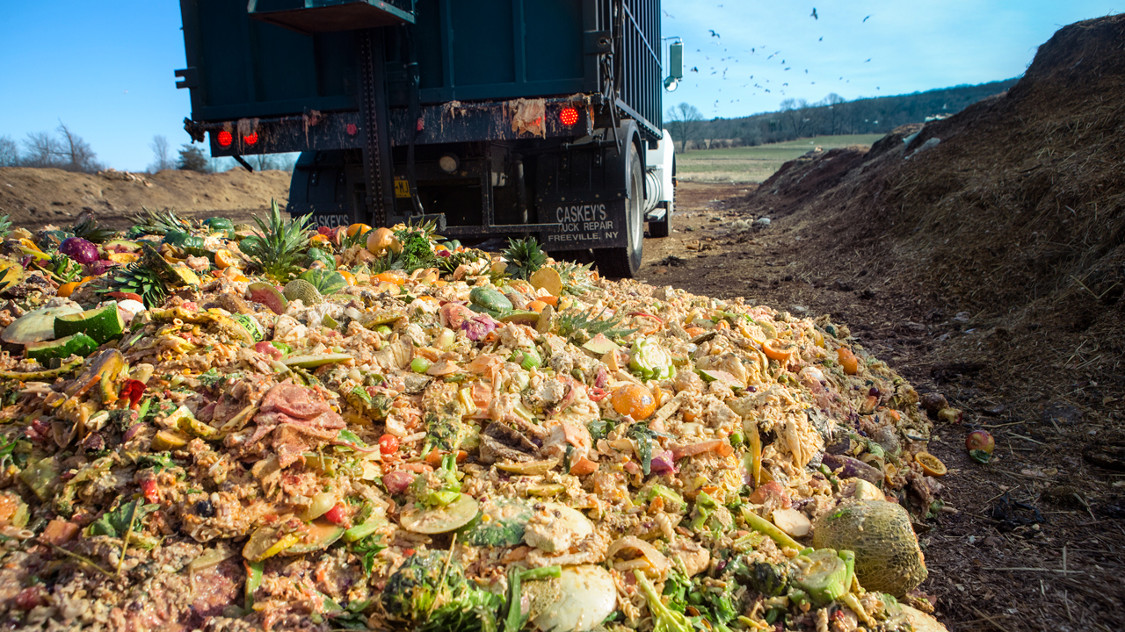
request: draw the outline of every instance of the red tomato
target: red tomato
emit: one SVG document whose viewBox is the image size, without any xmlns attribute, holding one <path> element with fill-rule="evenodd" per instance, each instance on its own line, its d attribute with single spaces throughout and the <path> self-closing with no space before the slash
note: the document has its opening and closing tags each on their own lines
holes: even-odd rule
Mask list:
<svg viewBox="0 0 1125 632">
<path fill-rule="evenodd" d="M 150 503 L 158 503 L 160 499 L 160 496 L 156 481 L 149 479 L 141 482 L 141 486 L 142 492 L 146 500 Z"/>
<path fill-rule="evenodd" d="M 379 438 L 380 452 L 384 455 L 390 455 L 396 453 L 399 447 L 399 442 L 398 438 L 390 434 L 384 434 Z"/>
<path fill-rule="evenodd" d="M 344 504 L 341 501 L 324 514 L 324 518 L 333 524 L 338 526 L 342 525 L 347 521 L 346 508 Z"/>
</svg>

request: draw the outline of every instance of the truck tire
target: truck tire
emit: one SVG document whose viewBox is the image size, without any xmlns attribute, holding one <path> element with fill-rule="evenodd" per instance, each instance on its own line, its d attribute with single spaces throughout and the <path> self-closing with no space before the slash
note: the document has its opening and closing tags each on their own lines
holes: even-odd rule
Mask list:
<svg viewBox="0 0 1125 632">
<path fill-rule="evenodd" d="M 618 248 L 596 249 L 594 253 L 596 265 L 602 276 L 614 278 L 632 278 L 640 268 L 643 256 L 644 218 L 644 174 L 641 159 L 633 143 L 628 143 L 630 195 L 626 201 L 626 220 L 627 246 Z"/>
</svg>

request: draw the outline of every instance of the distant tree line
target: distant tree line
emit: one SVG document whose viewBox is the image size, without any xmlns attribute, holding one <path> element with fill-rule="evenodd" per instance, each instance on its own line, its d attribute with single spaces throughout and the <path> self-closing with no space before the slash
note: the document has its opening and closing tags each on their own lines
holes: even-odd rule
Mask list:
<svg viewBox="0 0 1125 632">
<path fill-rule="evenodd" d="M 0 136 L 0 167 L 56 168 L 74 172 L 95 173 L 106 169 L 106 165 L 99 161 L 89 144 L 75 133 L 61 121 L 54 134 L 47 132 L 29 133 L 22 143 L 18 143 L 9 136 Z M 244 167 L 230 159 L 217 159 L 208 157 L 202 148 L 194 144 L 185 144 L 178 150 L 176 159 L 172 157 L 172 151 L 167 137 L 156 135 L 149 145 L 155 158 L 146 170 L 151 173 L 167 169 L 187 170 L 208 173 Z M 275 169 L 292 171 L 296 155 L 277 155 L 265 154 L 246 157 L 246 162 L 258 171 Z"/>
<path fill-rule="evenodd" d="M 29 133 L 23 142 L 23 149 L 8 136 L 0 136 L 0 166 L 19 166 L 63 169 L 69 171 L 91 173 L 104 169 L 89 144 L 80 137 L 61 121 L 54 134 L 47 132 Z"/>
<path fill-rule="evenodd" d="M 720 147 L 751 146 L 821 135 L 887 133 L 904 124 L 921 122 L 954 114 L 971 104 L 1004 91 L 1014 85 L 1017 78 L 971 86 L 965 85 L 904 95 L 847 101 L 833 92 L 820 102 L 810 104 L 806 100 L 788 99 L 782 102 L 780 111 L 738 118 L 705 120 L 697 108 L 687 103 L 682 103 L 669 109 L 665 117 L 665 125 L 680 150 Z"/>
</svg>

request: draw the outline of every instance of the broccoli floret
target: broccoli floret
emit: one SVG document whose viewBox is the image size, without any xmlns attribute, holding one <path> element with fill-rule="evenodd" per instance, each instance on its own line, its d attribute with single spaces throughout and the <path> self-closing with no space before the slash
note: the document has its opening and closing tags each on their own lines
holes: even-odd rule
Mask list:
<svg viewBox="0 0 1125 632">
<path fill-rule="evenodd" d="M 459 417 L 449 416 L 441 416 L 429 412 L 424 419 L 427 430 L 422 453 L 427 454 L 432 450 L 436 449 L 448 452 L 455 452 L 459 449 L 466 434 L 466 427 Z"/>
<path fill-rule="evenodd" d="M 734 523 L 729 510 L 708 494 L 701 491 L 696 498 L 689 525 L 692 530 L 699 531 L 705 527 L 713 531 L 721 531 L 730 527 Z"/>
<path fill-rule="evenodd" d="M 400 568 L 391 575 L 380 597 L 380 602 L 389 620 L 421 625 L 420 630 L 480 630 L 484 632 L 495 632 L 500 609 L 504 604 L 504 598 L 477 587 L 465 579 L 461 564 L 448 557 L 448 552 L 432 551 L 417 551 L 406 559 Z"/>
<path fill-rule="evenodd" d="M 456 467 L 456 457 L 451 454 L 446 454 L 442 459 L 441 467 L 437 470 L 430 474 L 420 474 L 414 478 L 411 488 L 411 492 L 418 503 L 427 507 L 442 507 L 448 505 L 458 499 L 461 493 L 461 485 Z"/>
<path fill-rule="evenodd" d="M 635 570 L 634 574 L 638 586 L 642 589 L 651 615 L 653 619 L 654 632 L 693 632 L 693 626 L 685 614 L 672 610 L 665 605 L 651 583 L 642 572 Z"/>
<path fill-rule="evenodd" d="M 748 562 L 744 557 L 740 557 L 728 566 L 726 576 L 731 577 L 737 582 L 743 584 L 767 597 L 775 597 L 784 594 L 789 583 L 789 574 L 787 565 L 777 565 L 758 561 Z"/>
</svg>

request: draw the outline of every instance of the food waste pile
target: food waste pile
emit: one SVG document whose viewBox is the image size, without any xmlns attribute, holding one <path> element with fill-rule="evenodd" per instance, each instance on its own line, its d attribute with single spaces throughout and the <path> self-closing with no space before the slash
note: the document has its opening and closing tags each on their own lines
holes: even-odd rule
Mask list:
<svg viewBox="0 0 1125 632">
<path fill-rule="evenodd" d="M 687 630 L 940 630 L 920 589 L 927 570 L 913 527 L 934 506 L 944 466 L 925 451 L 932 424 L 914 389 L 885 364 L 853 344 L 842 324 L 630 281 L 609 282 L 587 266 L 552 260 L 529 237 L 493 254 L 442 239 L 429 224 L 313 230 L 303 218 L 285 219 L 275 205 L 269 218 L 238 227 L 221 218 L 191 223 L 168 211 L 138 215 L 128 233 L 110 233 L 91 222 L 34 233 L 0 224 L 0 341 L 0 608 L 7 628 L 159 629 Z"/>
</svg>

